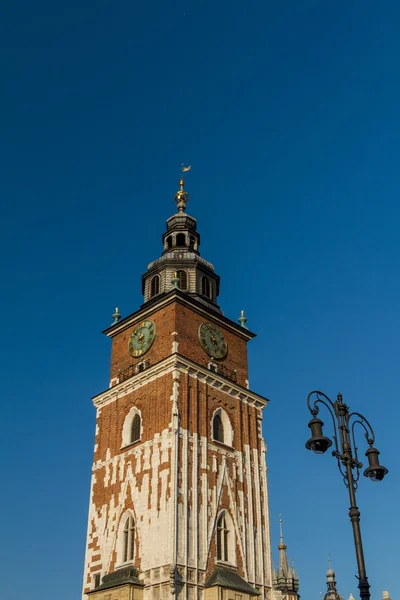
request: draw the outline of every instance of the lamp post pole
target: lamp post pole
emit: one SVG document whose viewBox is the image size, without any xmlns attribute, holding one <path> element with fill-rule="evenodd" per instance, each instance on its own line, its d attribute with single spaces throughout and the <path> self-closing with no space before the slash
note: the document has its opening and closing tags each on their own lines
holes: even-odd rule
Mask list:
<svg viewBox="0 0 400 600">
<path fill-rule="evenodd" d="M 367 419 L 359 413 L 355 412 L 350 413 L 349 408 L 343 401 L 341 393 L 337 395 L 337 399 L 334 403 L 323 393 L 319 391 L 312 391 L 307 398 L 307 404 L 312 416 L 309 426 L 311 430 L 312 437 L 306 442 L 306 447 L 317 454 L 322 454 L 332 445 L 332 441 L 323 435 L 322 429 L 323 423 L 317 416 L 319 412 L 319 405 L 323 404 L 331 414 L 334 432 L 333 438 L 335 450 L 331 454 L 336 457 L 339 470 L 343 477 L 344 482 L 349 491 L 350 503 L 349 516 L 352 524 L 357 561 L 360 596 L 361 600 L 370 600 L 369 584 L 366 572 L 360 526 L 360 512 L 356 503 L 356 491 L 362 465 L 358 458 L 357 447 L 355 441 L 354 430 L 356 423 L 364 429 L 365 437 L 369 445 L 366 455 L 369 462 L 368 468 L 364 470 L 364 475 L 374 481 L 381 481 L 388 471 L 385 467 L 379 464 L 378 456 L 379 452 L 373 445 L 375 441 L 375 434 Z"/>
</svg>

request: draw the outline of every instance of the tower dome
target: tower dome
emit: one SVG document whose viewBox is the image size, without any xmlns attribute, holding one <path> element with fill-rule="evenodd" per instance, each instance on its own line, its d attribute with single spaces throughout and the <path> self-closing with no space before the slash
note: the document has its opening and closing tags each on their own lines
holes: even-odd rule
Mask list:
<svg viewBox="0 0 400 600">
<path fill-rule="evenodd" d="M 329 564 L 329 568 L 326 573 L 328 590 L 324 597 L 324 600 L 343 600 L 342 596 L 337 592 L 336 586 L 335 573 Z"/>
</svg>

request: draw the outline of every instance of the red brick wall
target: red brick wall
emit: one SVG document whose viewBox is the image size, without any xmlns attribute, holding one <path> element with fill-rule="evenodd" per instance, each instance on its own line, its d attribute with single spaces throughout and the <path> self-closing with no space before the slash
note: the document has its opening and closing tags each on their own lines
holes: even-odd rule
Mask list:
<svg viewBox="0 0 400 600">
<path fill-rule="evenodd" d="M 160 433 L 169 426 L 171 419 L 171 404 L 170 397 L 172 393 L 172 373 L 167 373 L 157 379 L 101 408 L 97 420 L 98 432 L 96 436 L 97 449 L 94 456 L 94 461 L 106 459 L 106 449 L 110 450 L 111 457 L 122 452 L 122 432 L 124 421 L 133 405 L 141 411 L 143 427 L 142 437 L 138 444 L 153 439 L 156 433 Z"/>
<path fill-rule="evenodd" d="M 124 370 L 132 364 L 144 359 L 148 360 L 151 365 L 169 356 L 172 352 L 172 341 L 179 342 L 178 352 L 182 355 L 203 366 L 211 359 L 200 345 L 198 338 L 198 330 L 201 323 L 208 322 L 214 322 L 222 331 L 227 341 L 228 351 L 226 358 L 221 362 L 230 370 L 237 370 L 238 383 L 245 387 L 248 376 L 247 353 L 246 342 L 237 335 L 215 321 L 211 315 L 207 318 L 198 314 L 193 310 L 176 301 L 162 309 L 157 310 L 151 315 L 146 317 L 154 322 L 156 326 L 156 337 L 152 346 L 146 354 L 139 358 L 135 359 L 130 355 L 128 347 L 130 337 L 135 327 L 144 319 L 138 318 L 136 322 L 114 337 L 112 343 L 111 366 L 111 379 L 117 377 L 119 370 Z M 177 332 L 178 336 L 172 336 L 172 332 Z"/>
</svg>

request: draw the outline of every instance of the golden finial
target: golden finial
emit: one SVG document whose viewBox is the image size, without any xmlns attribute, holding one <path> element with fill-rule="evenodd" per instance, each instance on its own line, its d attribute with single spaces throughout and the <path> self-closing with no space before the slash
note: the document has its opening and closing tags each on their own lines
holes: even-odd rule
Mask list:
<svg viewBox="0 0 400 600">
<path fill-rule="evenodd" d="M 177 203 L 178 211 L 182 214 L 186 208 L 186 204 L 189 198 L 188 194 L 184 190 L 184 180 L 183 173 L 191 170 L 191 166 L 184 167 L 186 166 L 182 162 L 181 169 L 181 174 L 179 184 L 180 188 L 178 192 L 176 193 L 175 198 L 175 202 Z"/>
</svg>

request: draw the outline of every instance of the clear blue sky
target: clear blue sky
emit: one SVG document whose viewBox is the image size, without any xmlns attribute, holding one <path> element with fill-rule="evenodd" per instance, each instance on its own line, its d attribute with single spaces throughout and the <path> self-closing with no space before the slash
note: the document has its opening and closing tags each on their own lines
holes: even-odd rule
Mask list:
<svg viewBox="0 0 400 600">
<path fill-rule="evenodd" d="M 381 485 L 361 479 L 358 495 L 368 573 L 374 599 L 385 589 L 397 594 L 399 515 L 399 317 L 400 6 L 397 2 L 290 0 L 285 2 L 221 0 L 131 2 L 17 1 L 5 3 L 0 26 L 1 62 L 0 126 L 1 264 L 3 330 L 1 347 L 2 405 L 1 463 L 3 491 L 0 516 L 2 596 L 30 600 L 79 598 L 81 587 L 95 415 L 90 398 L 107 387 L 110 345 L 100 331 L 109 325 L 116 304 L 126 316 L 141 304 L 141 274 L 161 252 L 161 234 L 173 209 L 180 162 L 194 165 L 186 184 L 191 195 L 187 211 L 198 219 L 203 257 L 213 262 L 221 278 L 221 307 L 232 320 L 245 308 L 249 327 L 258 333 L 249 350 L 252 389 L 270 398 L 263 424 L 268 447 L 270 501 L 274 555 L 277 559 L 278 513 L 282 512 L 289 555 L 296 561 L 303 600 L 317 600 L 324 591 L 328 552 L 336 572 L 340 592 L 357 596 L 356 567 L 346 492 L 332 456 L 314 456 L 303 448 L 309 432 L 305 397 L 316 387 L 334 397 L 339 390 L 354 409 L 366 414 L 375 428 L 382 461 L 391 472 Z"/>
</svg>

